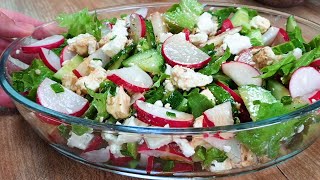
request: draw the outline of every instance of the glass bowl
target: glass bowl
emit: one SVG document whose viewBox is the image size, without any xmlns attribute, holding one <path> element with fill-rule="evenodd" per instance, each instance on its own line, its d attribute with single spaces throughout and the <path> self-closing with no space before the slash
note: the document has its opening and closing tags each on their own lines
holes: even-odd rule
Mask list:
<svg viewBox="0 0 320 180">
<path fill-rule="evenodd" d="M 208 128 L 158 128 L 125 126 L 100 123 L 60 113 L 46 108 L 36 103 L 29 100 L 22 95 L 15 91 L 11 85 L 11 73 L 18 70 L 11 63 L 11 57 L 17 58 L 24 62 L 29 63 L 34 58 L 38 57 L 38 55 L 25 54 L 20 50 L 23 45 L 30 43 L 30 37 L 18 39 L 11 44 L 2 55 L 0 65 L 0 78 L 2 87 L 10 96 L 14 101 L 18 110 L 24 118 L 41 137 L 51 146 L 63 155 L 82 163 L 100 169 L 111 172 L 134 177 L 156 179 L 173 179 L 193 177 L 205 178 L 220 177 L 238 175 L 244 173 L 257 171 L 269 167 L 294 156 L 309 146 L 316 140 L 320 133 L 319 112 L 320 102 L 317 102 L 304 108 L 286 115 L 257 122 L 242 123 L 237 125 Z M 156 141 L 163 139 L 176 137 L 185 138 L 190 141 L 195 146 L 202 143 L 226 151 L 230 159 L 230 163 L 231 169 L 218 171 L 216 170 L 210 171 L 202 169 L 198 163 L 192 163 L 189 158 L 184 157 L 179 150 L 175 150 L 176 145 L 172 143 L 165 150 L 153 151 L 139 151 L 139 159 L 137 168 L 132 168 L 132 158 L 117 158 L 110 154 L 109 148 L 113 144 L 106 142 L 104 137 L 112 135 L 115 136 L 122 135 L 136 140 L 140 148 L 143 138 L 151 136 Z M 69 147 L 67 139 L 64 137 L 69 134 L 62 134 L 59 127 L 62 123 L 67 131 L 71 125 L 75 124 L 92 128 L 93 130 L 92 137 L 90 143 L 91 150 L 101 150 L 103 157 L 96 158 L 89 156 L 87 150 Z M 253 136 L 248 141 L 253 141 L 265 137 L 260 137 L 256 132 L 273 130 L 275 134 L 280 133 L 282 127 L 294 122 L 299 122 L 300 124 L 293 132 L 289 138 L 269 138 L 268 142 L 263 142 L 264 148 L 262 148 L 265 154 L 256 155 L 237 140 L 238 136 L 245 132 Z M 129 14 L 142 7 L 149 7 L 149 13 L 157 11 L 163 12 L 170 7 L 173 3 L 151 3 L 126 6 L 111 7 L 102 9 L 95 10 L 99 17 L 103 18 L 118 17 L 122 14 Z M 283 27 L 289 14 L 273 10 L 263 8 L 249 7 L 258 10 L 262 16 L 266 17 L 271 21 L 274 26 Z M 301 26 L 306 40 L 309 40 L 320 32 L 320 25 L 302 18 L 296 17 L 297 22 Z M 34 38 L 41 38 L 55 34 L 63 33 L 64 29 L 57 29 L 54 21 L 38 28 L 32 36 Z M 158 158 L 148 158 L 148 155 L 160 156 L 164 159 L 169 159 L 176 167 L 164 172 L 161 162 Z M 207 8 L 219 8 L 236 6 L 233 4 L 205 2 Z M 233 133 L 236 137 L 225 141 L 215 137 L 216 133 Z M 279 143 L 277 154 L 273 152 L 270 145 Z M 153 166 L 149 166 L 152 160 L 154 160 Z"/>
</svg>

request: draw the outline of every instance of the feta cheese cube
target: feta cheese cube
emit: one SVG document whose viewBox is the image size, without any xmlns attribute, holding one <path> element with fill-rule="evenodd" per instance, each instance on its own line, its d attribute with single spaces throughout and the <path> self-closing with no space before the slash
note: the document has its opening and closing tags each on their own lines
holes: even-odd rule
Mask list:
<svg viewBox="0 0 320 180">
<path fill-rule="evenodd" d="M 144 135 L 144 139 L 147 145 L 150 149 L 156 149 L 168 144 L 172 142 L 173 141 L 172 136 L 168 135 L 151 135 L 147 134 L 149 135 Z"/>
<path fill-rule="evenodd" d="M 191 157 L 194 153 L 195 155 L 195 151 L 194 149 L 190 144 L 188 141 L 189 140 L 178 138 L 173 138 L 173 141 L 176 142 L 182 152 L 186 157 Z"/>
<path fill-rule="evenodd" d="M 158 100 L 153 104 L 160 107 L 163 107 L 163 104 L 161 100 Z"/>
<path fill-rule="evenodd" d="M 107 112 L 117 119 L 121 119 L 126 118 L 130 116 L 130 102 L 131 98 L 130 97 L 124 90 L 122 86 L 118 88 L 117 87 L 117 92 L 115 96 L 109 96 L 107 99 Z"/>
<path fill-rule="evenodd" d="M 233 54 L 237 54 L 243 50 L 247 49 L 252 47 L 252 45 L 249 37 L 240 35 L 239 33 L 234 33 L 236 34 L 226 36 L 223 41 L 223 42 L 222 46 L 224 50 L 226 50 L 228 46 L 229 48 L 231 53 Z"/>
<path fill-rule="evenodd" d="M 91 141 L 94 137 L 94 135 L 90 133 L 86 133 L 80 136 L 79 136 L 76 134 L 72 132 L 71 131 L 71 135 L 69 139 L 68 140 L 67 145 L 72 148 L 74 147 L 79 149 L 84 150 L 87 148 Z"/>
<path fill-rule="evenodd" d="M 271 25 L 270 21 L 268 19 L 258 15 L 258 16 L 253 17 L 251 21 L 250 20 L 250 25 L 255 28 L 258 29 L 260 29 L 261 33 L 263 33 L 267 31 Z"/>
<path fill-rule="evenodd" d="M 121 150 L 122 146 L 118 144 L 111 144 L 110 146 L 110 150 L 111 154 L 113 154 L 115 158 L 122 157 L 124 157 L 124 155 L 122 155 Z"/>
<path fill-rule="evenodd" d="M 175 90 L 174 86 L 171 81 L 167 79 L 167 80 L 164 81 L 163 84 L 164 87 L 167 92 L 171 92 Z"/>
<path fill-rule="evenodd" d="M 191 42 L 196 45 L 198 45 L 206 43 L 208 39 L 208 35 L 207 34 L 202 32 L 203 33 L 199 33 L 194 35 L 191 34 L 189 37 L 190 39 L 190 43 Z"/>
<path fill-rule="evenodd" d="M 102 51 L 107 55 L 110 57 L 112 57 L 118 53 L 123 49 L 124 49 L 125 46 L 128 40 L 126 36 L 122 36 L 117 35 L 114 39 L 107 43 L 102 47 Z"/>
<path fill-rule="evenodd" d="M 76 85 L 78 89 L 77 92 L 78 93 L 79 93 L 78 91 L 82 92 L 83 93 L 87 93 L 87 88 L 92 90 L 95 91 L 100 87 L 100 83 L 104 81 L 106 79 L 107 73 L 105 69 L 99 66 L 87 76 L 82 77 L 78 79 L 79 80 L 75 83 L 75 87 Z"/>
<path fill-rule="evenodd" d="M 232 169 L 232 164 L 230 159 L 227 159 L 223 162 L 219 162 L 215 160 L 212 163 L 210 167 L 210 171 L 213 172 L 228 170 Z"/>
<path fill-rule="evenodd" d="M 87 34 L 81 34 L 71 39 L 68 39 L 67 42 L 69 46 L 69 50 L 73 51 L 82 56 L 85 56 L 89 54 L 89 55 L 95 52 L 97 48 L 97 45 L 96 38 L 90 34 L 86 33 Z"/>
<path fill-rule="evenodd" d="M 200 32 L 202 32 L 208 35 L 212 35 L 216 34 L 216 33 L 218 29 L 218 25 L 217 21 L 213 19 L 212 15 L 206 12 L 204 12 L 198 19 L 197 25 L 198 29 L 197 31 Z"/>
</svg>

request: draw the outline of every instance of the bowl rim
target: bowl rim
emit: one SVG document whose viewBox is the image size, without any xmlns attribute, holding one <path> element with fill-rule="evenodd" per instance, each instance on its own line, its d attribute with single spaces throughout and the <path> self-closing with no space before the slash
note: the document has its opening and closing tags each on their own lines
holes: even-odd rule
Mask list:
<svg viewBox="0 0 320 180">
<path fill-rule="evenodd" d="M 251 122 L 241 123 L 233 125 L 212 127 L 210 128 L 195 128 L 191 127 L 185 128 L 174 128 L 152 127 L 130 126 L 121 125 L 96 122 L 86 119 L 65 114 L 44 107 L 28 99 L 16 91 L 14 89 L 11 85 L 5 71 L 6 67 L 5 66 L 10 54 L 18 44 L 28 37 L 17 39 L 8 46 L 2 54 L 0 60 L 0 84 L 8 95 L 17 102 L 29 108 L 33 111 L 37 111 L 44 114 L 57 118 L 67 124 L 76 124 L 89 127 L 95 130 L 111 131 L 111 133 L 116 131 L 121 132 L 143 134 L 152 134 L 175 135 L 183 134 L 186 135 L 201 135 L 204 133 L 229 132 L 235 132 L 266 127 L 286 122 L 307 114 L 311 113 L 320 107 L 320 101 L 307 106 L 291 113 L 255 122 Z M 115 12 L 121 10 L 132 10 L 143 7 L 157 7 L 170 6 L 176 2 L 162 2 L 160 3 L 143 3 L 127 5 L 113 6 L 97 9 L 90 12 L 95 12 L 99 14 L 106 12 Z M 245 5 L 241 4 L 221 3 L 202 1 L 200 2 L 209 7 L 240 7 L 245 6 L 268 14 L 287 17 L 291 15 L 291 14 L 261 7 Z M 296 20 L 300 23 L 320 29 L 320 24 L 314 22 L 298 16 L 295 16 Z M 39 28 L 56 22 L 53 21 L 37 27 Z"/>
</svg>

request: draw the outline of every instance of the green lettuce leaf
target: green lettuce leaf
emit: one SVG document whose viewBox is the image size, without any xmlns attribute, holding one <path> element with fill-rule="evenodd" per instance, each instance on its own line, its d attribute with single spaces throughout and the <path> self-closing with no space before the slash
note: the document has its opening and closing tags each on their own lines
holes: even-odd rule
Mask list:
<svg viewBox="0 0 320 180">
<path fill-rule="evenodd" d="M 28 93 L 26 97 L 34 101 L 36 100 L 36 93 L 37 89 L 40 84 L 45 78 L 49 78 L 52 79 L 53 77 L 54 72 L 53 72 L 44 64 L 42 60 L 36 59 L 35 59 L 30 66 L 30 67 L 24 70 L 17 72 L 12 73 L 13 88 L 16 90 L 21 93 L 25 92 L 29 92 Z"/>
<path fill-rule="evenodd" d="M 187 101 L 188 99 L 188 106 L 189 106 L 194 117 L 196 118 L 202 115 L 203 112 L 210 108 L 214 107 L 214 103 L 205 96 L 199 93 L 199 89 L 193 89 L 188 96 Z"/>
<path fill-rule="evenodd" d="M 92 35 L 98 40 L 100 40 L 101 36 L 101 30 L 102 24 L 100 20 L 98 20 L 97 15 L 96 13 L 90 14 L 87 9 L 83 9 L 82 11 L 77 12 L 73 14 L 62 14 L 58 16 L 56 20 L 59 24 L 59 26 L 64 27 L 68 29 L 68 35 L 74 37 L 80 34 L 83 34 L 88 33 Z"/>
<path fill-rule="evenodd" d="M 93 129 L 88 127 L 75 124 L 71 125 L 72 127 L 72 132 L 79 136 L 81 136 L 85 134 L 86 133 L 92 132 Z"/>
<path fill-rule="evenodd" d="M 237 11 L 236 8 L 232 7 L 227 7 L 229 8 L 225 8 L 213 11 L 214 12 L 210 11 L 208 12 L 210 13 L 214 16 L 217 17 L 218 22 L 219 24 L 219 28 L 220 28 L 224 20 L 226 20 L 231 14 L 236 12 Z"/>
<path fill-rule="evenodd" d="M 219 58 L 215 57 L 213 57 L 211 61 L 210 60 L 209 64 L 199 71 L 201 73 L 207 75 L 213 75 L 219 72 L 220 69 L 222 64 L 228 60 L 231 56 L 231 54 L 229 48 L 225 51 L 224 55 Z"/>
</svg>

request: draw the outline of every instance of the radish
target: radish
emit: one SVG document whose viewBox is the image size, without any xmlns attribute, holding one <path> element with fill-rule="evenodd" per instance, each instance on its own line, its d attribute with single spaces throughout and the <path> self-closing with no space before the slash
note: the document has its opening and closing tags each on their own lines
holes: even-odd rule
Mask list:
<svg viewBox="0 0 320 180">
<path fill-rule="evenodd" d="M 136 93 L 132 95 L 130 101 L 130 105 L 132 105 L 138 100 L 145 101 L 145 98 L 143 94 L 141 93 Z"/>
<path fill-rule="evenodd" d="M 294 72 L 290 80 L 289 85 L 289 90 L 292 97 L 293 98 L 305 95 L 320 90 L 320 74 L 315 68 L 311 67 L 301 67 Z"/>
<path fill-rule="evenodd" d="M 117 157 L 117 158 L 112 154 L 110 152 L 110 161 L 112 165 L 117 166 L 126 166 L 130 163 L 129 162 L 133 160 L 133 158 L 131 157 Z"/>
<path fill-rule="evenodd" d="M 130 15 L 130 26 L 131 34 L 130 34 L 132 39 L 136 42 L 138 42 L 140 38 L 141 38 L 145 37 L 146 33 L 146 26 L 144 18 L 140 15 L 135 13 Z"/>
<path fill-rule="evenodd" d="M 144 143 L 138 147 L 138 153 L 150 156 L 163 158 L 164 159 L 181 161 L 186 163 L 191 164 L 193 163 L 191 158 L 185 157 L 181 151 L 179 147 L 176 143 L 171 143 L 167 145 L 165 145 L 157 149 L 149 149 L 146 143 Z"/>
<path fill-rule="evenodd" d="M 263 79 L 256 77 L 260 75 L 260 73 L 258 70 L 251 66 L 245 63 L 240 62 L 236 62 L 232 61 L 233 62 L 229 62 L 222 64 L 222 69 L 223 73 L 230 77 L 238 86 L 247 85 L 251 84 L 254 85 L 261 86 L 262 84 L 262 80 Z"/>
<path fill-rule="evenodd" d="M 245 104 L 244 103 L 241 97 L 230 88 L 226 85 L 223 83 L 219 81 L 217 81 L 216 84 L 221 87 L 225 90 L 233 97 L 235 101 L 241 104 Z"/>
<path fill-rule="evenodd" d="M 150 156 L 143 154 L 139 155 L 142 157 L 143 156 L 148 156 L 147 161 L 146 171 L 149 175 L 152 170 L 153 170 L 154 162 L 154 156 Z"/>
<path fill-rule="evenodd" d="M 278 33 L 272 44 L 272 46 L 274 46 L 290 41 L 289 35 L 287 33 L 284 29 L 280 28 Z"/>
<path fill-rule="evenodd" d="M 153 84 L 153 82 L 150 76 L 145 72 L 138 67 L 137 66 L 133 66 L 131 67 L 108 71 L 107 78 L 112 81 L 116 84 L 120 86 L 122 86 L 129 91 L 134 92 L 143 92 L 149 90 Z"/>
<path fill-rule="evenodd" d="M 184 28 L 183 33 L 185 33 L 185 37 L 186 41 L 190 41 L 190 30 L 189 29 L 185 29 Z"/>
<path fill-rule="evenodd" d="M 168 29 L 164 20 L 163 15 L 158 12 L 156 12 L 150 15 L 150 21 L 151 21 L 155 36 L 158 38 L 160 37 L 160 34 L 165 33 L 169 32 L 168 31 Z"/>
<path fill-rule="evenodd" d="M 137 118 L 142 121 L 146 123 L 151 125 L 164 127 L 165 125 L 169 124 L 170 127 L 189 127 L 193 125 L 193 115 L 186 113 L 174 110 L 169 109 L 152 104 L 139 100 L 138 99 L 134 105 L 134 106 L 137 111 Z"/>
<path fill-rule="evenodd" d="M 242 50 L 239 54 L 239 55 L 234 61 L 242 62 L 250 65 L 254 65 L 256 63 L 253 60 L 253 55 L 264 47 L 260 46 L 257 46 L 259 47 L 253 47 L 248 49 Z"/>
<path fill-rule="evenodd" d="M 145 19 L 147 16 L 148 12 L 148 8 L 144 7 L 142 8 L 141 8 L 134 12 L 136 13 L 133 14 L 137 14 L 141 16 Z"/>
<path fill-rule="evenodd" d="M 242 27 L 240 26 L 238 27 L 236 27 L 216 36 L 214 36 L 208 40 L 205 44 L 201 45 L 203 46 L 207 44 L 213 44 L 217 46 L 223 43 L 224 38 L 227 36 L 235 34 L 241 31 L 242 29 Z"/>
<path fill-rule="evenodd" d="M 267 32 L 265 32 L 262 36 L 262 38 L 264 45 L 268 46 L 272 44 L 277 36 L 279 32 L 280 29 L 276 27 L 270 27 Z"/>
<path fill-rule="evenodd" d="M 177 172 L 190 172 L 194 171 L 194 166 L 193 164 L 183 163 L 178 162 L 174 162 L 174 167 L 172 171 L 176 173 Z"/>
<path fill-rule="evenodd" d="M 50 109 L 67 114 L 75 116 L 79 116 L 83 115 L 86 110 L 88 109 L 89 105 L 89 104 L 88 100 L 77 94 L 68 89 L 63 87 L 64 91 L 64 92 L 59 93 L 55 93 L 53 89 L 52 90 L 51 85 L 56 83 L 56 82 L 50 79 L 46 78 L 39 86 L 37 92 L 37 102 L 43 106 Z"/>
<path fill-rule="evenodd" d="M 30 66 L 26 64 L 18 59 L 12 58 L 14 57 L 9 56 L 8 58 L 7 65 L 8 74 L 10 74 L 14 72 L 20 71 L 28 68 Z"/>
<path fill-rule="evenodd" d="M 162 54 L 164 57 L 167 63 L 172 66 L 178 65 L 191 68 L 201 68 L 208 64 L 211 59 L 212 58 L 191 43 L 186 40 L 184 33 L 180 33 L 172 36 L 167 39 L 164 43 L 162 47 Z"/>
<path fill-rule="evenodd" d="M 101 163 L 109 161 L 110 157 L 110 153 L 109 149 L 111 148 L 107 147 L 106 148 L 102 148 L 98 150 L 94 150 L 90 151 L 80 154 L 80 156 L 84 159 L 88 160 L 88 161 L 97 163 Z"/>
<path fill-rule="evenodd" d="M 99 148 L 102 144 L 104 140 L 103 140 L 101 136 L 95 136 L 91 141 L 87 148 L 83 151 L 86 152 L 87 152 L 95 150 Z"/>
<path fill-rule="evenodd" d="M 33 43 L 29 44 L 31 45 L 22 46 L 21 49 L 22 49 L 24 53 L 39 53 L 42 47 L 43 48 L 51 49 L 59 47 L 60 45 L 64 43 L 64 37 L 61 35 L 54 35 L 52 36 L 51 36 Z"/>
<path fill-rule="evenodd" d="M 54 52 L 48 49 L 44 48 L 40 48 L 40 50 L 39 55 L 42 60 L 47 67 L 51 70 L 55 72 L 56 72 L 61 68 L 60 59 Z"/>
<path fill-rule="evenodd" d="M 320 70 L 320 59 L 316 59 L 318 60 L 314 60 L 309 66 L 316 68 L 318 70 Z"/>
<path fill-rule="evenodd" d="M 73 57 L 77 55 L 75 52 L 69 50 L 69 46 L 65 46 L 67 47 L 64 47 L 61 53 L 60 58 L 60 63 L 62 67 L 63 63 L 64 62 L 68 60 L 71 60 Z"/>
<path fill-rule="evenodd" d="M 77 66 L 77 68 L 72 70 L 72 71 L 76 77 L 77 76 L 78 78 L 82 77 L 87 76 L 90 74 L 90 66 L 89 68 L 90 63 L 90 59 L 86 58 L 88 59 L 86 59 Z"/>
<path fill-rule="evenodd" d="M 318 91 L 314 93 L 307 99 L 311 102 L 309 103 L 313 103 L 316 102 L 320 100 L 320 91 Z"/>
<path fill-rule="evenodd" d="M 105 54 L 101 48 L 99 49 L 89 56 L 88 59 L 93 60 L 100 60 L 102 63 L 102 67 L 105 67 L 107 63 L 109 63 L 111 59 L 110 57 Z"/>
<path fill-rule="evenodd" d="M 227 20 L 224 20 L 221 26 L 221 28 L 217 33 L 216 35 L 218 35 L 229 30 L 234 28 L 234 27 L 231 20 L 229 19 L 225 19 Z"/>
<path fill-rule="evenodd" d="M 206 127 L 223 126 L 229 125 L 233 125 L 234 123 L 233 117 L 232 114 L 232 109 L 230 101 L 227 101 L 212 108 L 207 110 L 203 113 L 204 117 L 203 123 L 206 124 Z"/>
</svg>

